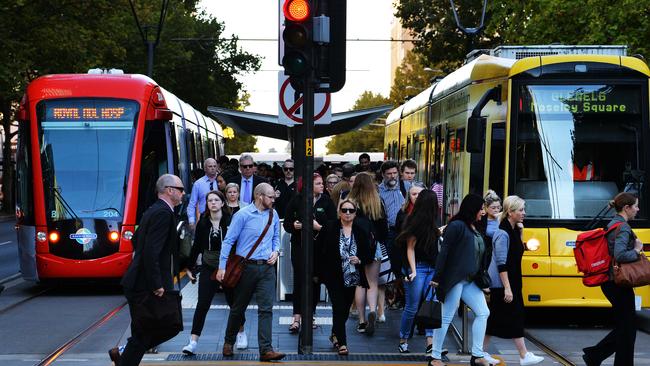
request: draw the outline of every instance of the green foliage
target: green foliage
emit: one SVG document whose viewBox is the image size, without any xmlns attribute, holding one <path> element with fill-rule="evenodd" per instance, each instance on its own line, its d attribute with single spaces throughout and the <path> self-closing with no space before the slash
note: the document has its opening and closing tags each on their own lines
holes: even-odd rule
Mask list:
<svg viewBox="0 0 650 366">
<path fill-rule="evenodd" d="M 403 26 L 412 31 L 412 36 L 420 41 L 415 44 L 415 52 L 422 56 L 425 64 L 437 65 L 447 72 L 451 71 L 461 65 L 466 55 L 470 50 L 478 48 L 492 48 L 499 45 L 526 45 L 560 43 L 569 45 L 576 44 L 628 45 L 630 54 L 640 53 L 649 56 L 650 34 L 650 0 L 618 0 L 615 5 L 609 0 L 566 1 L 562 0 L 488 1 L 484 31 L 475 39 L 463 34 L 457 27 L 449 2 L 443 1 L 425 2 L 421 0 L 401 0 L 397 6 L 396 16 L 401 19 Z M 461 22 L 466 27 L 476 27 L 479 23 L 483 4 L 474 0 L 455 0 Z"/>
<path fill-rule="evenodd" d="M 13 115 L 28 82 L 41 75 L 57 73 L 85 73 L 90 68 L 121 68 L 127 73 L 146 73 L 147 62 L 146 49 L 127 1 L 105 0 L 81 1 L 58 0 L 1 1 L 0 4 L 0 24 L 4 25 L 0 37 L 0 110 L 5 139 L 3 156 L 11 156 L 10 129 L 15 120 Z M 170 1 L 159 44 L 155 49 L 153 78 L 161 85 L 207 115 L 207 105 L 234 108 L 238 106 L 242 85 L 235 75 L 259 69 L 260 61 L 257 56 L 244 52 L 239 48 L 237 39 L 225 40 L 224 25 L 206 14 L 197 12 L 197 0 Z M 141 25 L 157 25 L 160 13 L 161 1 L 135 1 L 137 14 Z M 4 208 L 13 208 L 13 167 L 9 158 L 3 160 L 3 180 Z M 179 42 L 173 38 L 205 39 L 205 41 Z M 155 28 L 144 28 L 145 32 L 155 35 Z"/>
<path fill-rule="evenodd" d="M 258 149 L 255 147 L 257 140 L 255 136 L 243 133 L 237 132 L 236 130 L 234 139 L 226 139 L 225 146 L 225 152 L 227 155 L 234 154 L 240 154 L 243 152 L 258 152 Z"/>
<path fill-rule="evenodd" d="M 379 119 L 370 125 L 362 128 L 357 131 L 352 131 L 342 134 L 334 136 L 326 145 L 328 153 L 336 154 L 334 153 L 342 154 L 348 152 L 358 151 L 369 152 L 379 152 L 383 151 L 384 135 L 384 119 Z M 389 100 L 380 94 L 375 94 L 370 91 L 364 91 L 356 101 L 352 109 L 355 110 L 365 109 L 390 104 Z"/>
<path fill-rule="evenodd" d="M 389 100 L 392 105 L 397 106 L 414 96 L 418 94 L 431 85 L 431 79 L 441 74 L 441 70 L 436 67 L 428 67 L 428 70 L 425 70 L 424 62 L 421 56 L 413 52 L 408 52 L 401 64 L 395 71 L 395 77 L 391 88 Z"/>
</svg>

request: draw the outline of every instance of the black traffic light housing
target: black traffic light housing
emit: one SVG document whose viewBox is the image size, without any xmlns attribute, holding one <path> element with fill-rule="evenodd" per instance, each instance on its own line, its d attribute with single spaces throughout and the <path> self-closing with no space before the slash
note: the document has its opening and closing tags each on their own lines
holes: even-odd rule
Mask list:
<svg viewBox="0 0 650 366">
<path fill-rule="evenodd" d="M 292 86 L 297 92 L 302 92 L 304 80 L 314 70 L 313 59 L 313 41 L 312 37 L 313 23 L 312 1 L 308 0 L 285 0 L 283 6 L 283 12 L 285 20 L 285 26 L 282 35 L 284 43 L 284 55 L 281 61 L 285 71 L 285 75 L 288 75 Z"/>
<path fill-rule="evenodd" d="M 316 59 L 317 68 L 316 73 L 316 84 L 315 91 L 321 93 L 330 92 L 330 93 L 339 91 L 345 85 L 346 69 L 346 24 L 347 0 L 319 0 L 317 9 L 314 16 L 325 15 L 328 19 L 328 26 L 329 37 L 328 42 L 319 42 L 316 35 L 314 37 L 314 52 Z M 313 31 L 318 34 L 316 30 Z"/>
</svg>

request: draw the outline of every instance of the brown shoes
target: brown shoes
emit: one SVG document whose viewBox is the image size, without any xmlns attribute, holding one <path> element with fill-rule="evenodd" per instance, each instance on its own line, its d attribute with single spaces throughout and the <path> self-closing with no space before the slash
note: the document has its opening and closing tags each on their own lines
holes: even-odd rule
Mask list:
<svg viewBox="0 0 650 366">
<path fill-rule="evenodd" d="M 224 343 L 222 351 L 223 356 L 225 357 L 229 357 L 234 355 L 233 349 L 233 345 L 232 344 Z"/>
<path fill-rule="evenodd" d="M 260 355 L 260 361 L 265 362 L 279 360 L 285 357 L 285 354 L 271 350 Z"/>
<path fill-rule="evenodd" d="M 121 357 L 119 351 L 120 350 L 116 347 L 113 348 L 108 351 L 108 353 L 110 358 L 113 362 L 115 366 L 120 366 L 121 362 Z"/>
</svg>

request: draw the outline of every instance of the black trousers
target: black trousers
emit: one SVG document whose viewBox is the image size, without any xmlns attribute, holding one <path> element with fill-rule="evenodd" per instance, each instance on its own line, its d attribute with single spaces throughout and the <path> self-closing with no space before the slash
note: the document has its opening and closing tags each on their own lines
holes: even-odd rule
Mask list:
<svg viewBox="0 0 650 366">
<path fill-rule="evenodd" d="M 302 293 L 305 285 L 303 283 L 303 274 L 304 268 L 302 258 L 302 252 L 299 247 L 292 245 L 291 250 L 291 259 L 293 271 L 293 292 L 292 296 L 293 314 L 301 314 L 301 305 Z M 320 298 L 320 285 L 316 283 L 313 284 L 314 289 L 312 296 L 312 313 L 315 314 L 316 308 Z"/>
<path fill-rule="evenodd" d="M 613 281 L 609 281 L 601 285 L 601 289 L 612 305 L 612 311 L 615 322 L 614 329 L 603 338 L 599 343 L 594 346 L 585 348 L 584 351 L 590 359 L 598 363 L 602 362 L 615 352 L 615 357 L 614 366 L 632 366 L 634 363 L 634 348 L 636 335 L 635 316 L 635 301 L 633 289 L 631 288 L 617 286 Z"/>
<path fill-rule="evenodd" d="M 219 282 L 210 279 L 211 274 L 214 272 L 215 268 L 205 264 L 201 266 L 201 271 L 199 277 L 198 299 L 196 308 L 194 314 L 191 334 L 199 336 L 201 335 L 204 325 L 206 317 L 212 303 L 213 298 L 219 287 Z M 231 307 L 233 302 L 233 289 L 224 288 L 224 293 L 226 301 L 229 307 Z M 245 315 L 242 315 L 242 326 L 245 322 Z"/>
<path fill-rule="evenodd" d="M 128 340 L 125 348 L 121 356 L 121 365 L 126 366 L 138 366 L 147 350 L 160 344 L 168 340 L 170 336 L 144 332 L 133 322 L 134 316 L 133 309 L 136 299 L 136 293 L 129 291 L 125 289 L 125 294 L 129 307 L 131 318 L 131 336 Z"/>
<path fill-rule="evenodd" d="M 355 294 L 356 286 L 350 287 L 346 287 L 341 283 L 328 283 L 326 285 L 332 305 L 333 320 L 332 332 L 337 338 L 340 345 L 347 345 L 346 330 L 346 325 L 349 315 L 350 308 L 354 300 Z"/>
</svg>

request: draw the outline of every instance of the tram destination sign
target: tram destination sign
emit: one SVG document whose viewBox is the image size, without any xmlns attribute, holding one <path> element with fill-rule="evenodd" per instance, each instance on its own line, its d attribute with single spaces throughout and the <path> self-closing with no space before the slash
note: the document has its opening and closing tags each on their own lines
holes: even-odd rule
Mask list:
<svg viewBox="0 0 650 366">
<path fill-rule="evenodd" d="M 640 93 L 638 88 L 626 85 L 622 86 L 602 85 L 576 86 L 568 85 L 564 86 L 531 85 L 522 87 L 522 98 L 520 102 L 520 110 L 525 113 L 558 114 L 568 113 L 575 114 L 580 113 L 584 114 L 601 113 L 611 114 L 624 113 L 630 113 L 635 114 L 640 113 Z"/>
<path fill-rule="evenodd" d="M 52 101 L 46 102 L 44 111 L 45 115 L 44 121 L 50 122 L 61 121 L 133 121 L 138 109 L 136 103 L 129 101 L 101 100 L 66 100 L 64 101 Z"/>
</svg>

